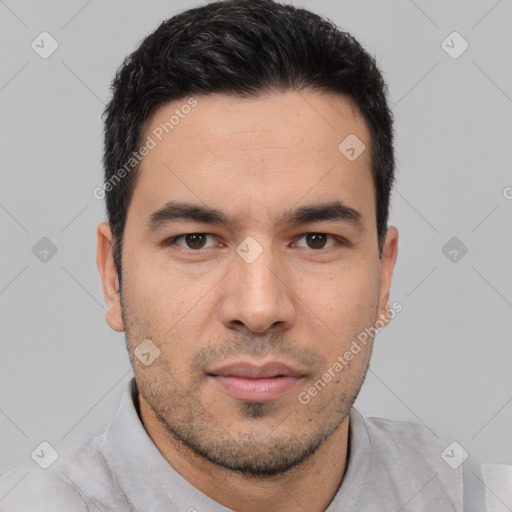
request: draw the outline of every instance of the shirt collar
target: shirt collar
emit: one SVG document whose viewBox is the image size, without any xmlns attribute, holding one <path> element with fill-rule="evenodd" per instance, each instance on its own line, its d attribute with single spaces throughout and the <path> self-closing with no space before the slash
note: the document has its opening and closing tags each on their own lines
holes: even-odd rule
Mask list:
<svg viewBox="0 0 512 512">
<path fill-rule="evenodd" d="M 328 507 L 325 512 L 334 512 L 338 510 L 356 510 L 361 502 L 361 498 L 364 494 L 364 489 L 367 483 L 370 469 L 370 453 L 371 447 L 370 438 L 364 417 L 354 408 L 351 407 L 349 417 L 349 435 L 347 459 L 346 467 L 340 488 Z"/>
</svg>

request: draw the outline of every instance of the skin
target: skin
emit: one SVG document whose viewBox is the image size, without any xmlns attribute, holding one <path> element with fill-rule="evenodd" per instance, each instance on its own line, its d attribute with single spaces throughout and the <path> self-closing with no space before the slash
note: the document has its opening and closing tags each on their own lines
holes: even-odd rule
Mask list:
<svg viewBox="0 0 512 512">
<path fill-rule="evenodd" d="M 195 96 L 199 104 L 144 158 L 128 211 L 122 252 L 122 293 L 117 292 L 119 282 L 112 257 L 112 235 L 108 222 L 99 224 L 97 261 L 108 309 L 106 320 L 112 329 L 124 332 L 138 387 L 141 417 L 146 430 L 167 461 L 195 487 L 230 509 L 247 512 L 324 511 L 340 487 L 346 467 L 349 419 L 348 413 L 364 379 L 372 349 L 371 341 L 306 405 L 299 402 L 298 394 L 308 390 L 366 328 L 389 317 L 389 291 L 397 254 L 398 230 L 390 225 L 380 260 L 378 253 L 374 190 L 370 167 L 370 135 L 365 121 L 349 99 L 339 95 L 309 91 L 287 91 L 245 100 L 228 95 Z M 301 371 L 304 376 L 278 399 L 257 403 L 232 397 L 206 374 L 212 367 L 242 359 L 260 365 L 270 360 L 283 362 Z M 232 225 L 214 225 L 182 219 L 153 231 L 148 228 L 149 216 L 172 199 L 220 209 L 237 222 Z M 275 221 L 285 209 L 338 200 L 361 212 L 361 228 L 346 222 L 325 221 L 296 225 L 278 225 Z M 355 134 L 368 148 L 354 161 L 349 161 L 337 148 L 349 134 Z M 146 125 L 142 141 L 178 109 L 185 101 L 169 103 L 160 108 Z M 148 367 L 135 357 L 133 350 L 145 339 L 150 339 L 161 353 Z M 249 235 L 261 246 L 262 254 L 250 264 L 238 255 L 236 247 Z M 172 246 L 164 241 L 190 232 L 211 234 L 195 245 L 182 238 Z M 308 241 L 306 233 L 328 233 L 317 245 Z"/>
</svg>

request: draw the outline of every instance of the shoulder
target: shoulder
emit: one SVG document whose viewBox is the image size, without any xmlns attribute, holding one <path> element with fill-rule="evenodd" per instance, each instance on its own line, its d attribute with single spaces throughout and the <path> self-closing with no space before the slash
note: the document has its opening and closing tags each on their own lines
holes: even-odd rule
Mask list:
<svg viewBox="0 0 512 512">
<path fill-rule="evenodd" d="M 364 422 L 368 434 L 373 441 L 375 449 L 381 449 L 387 451 L 391 449 L 396 449 L 396 455 L 408 456 L 412 450 L 417 456 L 420 452 L 428 458 L 431 453 L 435 455 L 436 461 L 441 458 L 442 451 L 448 444 L 447 438 L 434 432 L 424 425 L 410 421 L 393 420 L 385 418 L 373 417 L 365 417 L 360 415 Z"/>
<path fill-rule="evenodd" d="M 354 426 L 358 431 L 359 441 L 364 435 L 364 441 L 367 445 L 367 454 L 371 461 L 373 475 L 380 481 L 393 488 L 402 503 L 413 496 L 416 504 L 424 503 L 426 507 L 435 505 L 446 510 L 461 510 L 464 499 L 464 474 L 463 467 L 467 454 L 462 446 L 444 436 L 434 432 L 425 425 L 409 421 L 403 421 L 374 417 L 365 417 L 354 409 L 351 414 Z"/>
<path fill-rule="evenodd" d="M 102 441 L 103 432 L 94 432 L 89 434 L 75 437 L 53 446 L 47 443 L 41 444 L 34 452 L 32 457 L 9 472 L 0 479 L 0 512 L 63 512 L 85 512 L 89 510 L 90 494 L 94 496 L 109 483 L 110 474 L 99 449 Z"/>
<path fill-rule="evenodd" d="M 0 512 L 46 512 L 62 510 L 73 512 L 85 512 L 89 510 L 79 491 L 54 472 L 45 472 L 39 471 L 28 461 L 3 476 L 0 480 Z"/>
<path fill-rule="evenodd" d="M 463 476 L 462 467 L 468 455 L 463 446 L 442 434 L 435 432 L 425 425 L 409 421 L 404 421 L 373 417 L 366 417 L 364 421 L 372 446 L 373 452 L 379 459 L 383 463 L 389 462 L 397 473 L 406 474 L 413 468 L 416 473 L 435 474 L 440 481 L 452 486 L 458 486 L 462 490 Z"/>
</svg>

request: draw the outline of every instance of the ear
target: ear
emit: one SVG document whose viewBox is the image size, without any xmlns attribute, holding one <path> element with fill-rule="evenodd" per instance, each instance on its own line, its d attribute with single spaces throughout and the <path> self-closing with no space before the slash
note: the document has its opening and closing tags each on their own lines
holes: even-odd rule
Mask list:
<svg viewBox="0 0 512 512">
<path fill-rule="evenodd" d="M 393 226 L 389 226 L 387 232 L 382 252 L 380 264 L 380 280 L 379 303 L 376 321 L 380 319 L 380 323 L 387 325 L 392 317 L 389 313 L 390 307 L 389 300 L 389 296 L 393 272 L 397 258 L 398 248 L 398 232 L 397 228 Z"/>
<path fill-rule="evenodd" d="M 104 296 L 107 307 L 107 311 L 105 318 L 108 325 L 114 330 L 120 332 L 124 332 L 124 324 L 122 320 L 121 307 L 121 297 L 118 291 L 119 286 L 119 282 L 113 256 L 113 238 L 110 224 L 106 222 L 101 222 L 97 228 L 97 264 L 102 283 Z"/>
</svg>

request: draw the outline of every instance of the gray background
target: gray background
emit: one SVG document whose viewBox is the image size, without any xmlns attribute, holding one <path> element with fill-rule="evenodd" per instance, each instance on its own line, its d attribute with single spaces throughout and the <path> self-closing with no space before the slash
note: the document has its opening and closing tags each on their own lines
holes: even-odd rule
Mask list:
<svg viewBox="0 0 512 512">
<path fill-rule="evenodd" d="M 400 231 L 399 255 L 390 300 L 402 302 L 403 310 L 378 337 L 368 378 L 356 405 L 363 413 L 421 422 L 459 442 L 473 456 L 485 462 L 512 463 L 512 346 L 511 342 L 512 312 L 511 232 L 512 204 L 511 142 L 512 120 L 511 0 L 449 1 L 430 2 L 417 0 L 359 1 L 312 0 L 297 3 L 333 19 L 336 24 L 352 33 L 375 55 L 390 87 L 390 102 L 396 117 L 398 175 L 390 220 Z M 132 374 L 122 335 L 110 330 L 104 320 L 104 303 L 95 261 L 95 227 L 104 217 L 104 204 L 93 197 L 92 190 L 101 183 L 102 124 L 100 115 L 109 97 L 109 84 L 122 59 L 165 18 L 200 3 L 189 1 L 31 1 L 0 0 L 1 66 L 0 70 L 1 154 L 0 223 L 3 243 L 0 258 L 1 357 L 0 364 L 0 475 L 26 458 L 43 439 L 55 445 L 64 437 L 106 425 L 117 407 L 122 388 Z M 43 30 L 49 32 L 60 46 L 48 59 L 42 59 L 30 46 Z M 469 43 L 469 48 L 455 60 L 440 45 L 455 30 Z M 58 252 L 42 263 L 31 250 L 42 237 L 50 238 Z M 441 250 L 454 235 L 469 249 L 454 263 Z M 458 51 L 459 42 L 448 42 Z"/>
</svg>

